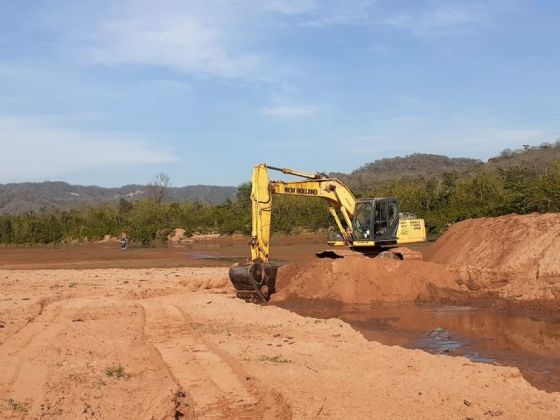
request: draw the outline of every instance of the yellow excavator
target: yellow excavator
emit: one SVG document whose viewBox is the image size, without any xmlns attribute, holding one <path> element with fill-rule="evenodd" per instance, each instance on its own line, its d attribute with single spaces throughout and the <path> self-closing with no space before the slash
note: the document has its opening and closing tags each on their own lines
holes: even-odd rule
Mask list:
<svg viewBox="0 0 560 420">
<path fill-rule="evenodd" d="M 252 230 L 250 243 L 251 259 L 248 264 L 231 266 L 229 276 L 239 298 L 249 301 L 267 301 L 275 290 L 276 273 L 278 266 L 269 263 L 272 198 L 275 194 L 285 195 L 315 197 L 324 199 L 338 229 L 333 237 L 329 237 L 329 245 L 346 247 L 351 254 L 356 252 L 369 256 L 387 255 L 396 258 L 417 258 L 416 253 L 405 248 L 396 248 L 406 244 L 423 242 L 427 239 L 424 219 L 417 219 L 413 213 L 399 213 L 397 199 L 388 197 L 357 200 L 349 188 L 339 180 L 322 173 L 310 173 L 260 164 L 253 168 L 251 197 L 252 205 Z M 304 179 L 297 181 L 270 181 L 268 173 L 269 169 Z M 346 253 L 332 250 L 318 254 L 319 257 L 341 257 Z"/>
</svg>

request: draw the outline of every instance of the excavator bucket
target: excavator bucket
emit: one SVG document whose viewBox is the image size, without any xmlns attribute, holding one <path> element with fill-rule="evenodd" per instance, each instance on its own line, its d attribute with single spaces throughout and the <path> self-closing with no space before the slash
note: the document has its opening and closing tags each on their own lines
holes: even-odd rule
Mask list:
<svg viewBox="0 0 560 420">
<path fill-rule="evenodd" d="M 229 275 L 231 281 L 236 291 L 237 297 L 243 299 L 248 302 L 267 302 L 272 294 L 275 290 L 275 284 L 277 271 L 278 267 L 267 263 L 256 262 L 249 265 L 235 265 L 230 268 Z"/>
</svg>

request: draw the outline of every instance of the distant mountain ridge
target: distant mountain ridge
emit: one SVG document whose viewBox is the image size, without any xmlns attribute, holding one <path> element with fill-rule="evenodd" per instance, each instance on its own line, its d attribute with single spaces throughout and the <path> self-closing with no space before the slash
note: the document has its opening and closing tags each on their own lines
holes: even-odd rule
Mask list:
<svg viewBox="0 0 560 420">
<path fill-rule="evenodd" d="M 452 158 L 442 155 L 415 153 L 404 157 L 386 158 L 374 161 L 366 164 L 348 174 L 335 172 L 328 174 L 354 186 L 358 186 L 362 187 L 368 184 L 372 185 L 393 179 L 420 177 L 428 177 L 440 175 L 449 172 L 465 172 L 475 170 L 484 166 L 485 164 L 482 160 L 466 158 Z"/>
<path fill-rule="evenodd" d="M 330 176 L 339 178 L 353 189 L 365 191 L 375 185 L 392 179 L 411 178 L 426 178 L 438 176 L 448 173 L 464 173 L 518 167 L 532 171 L 537 171 L 544 168 L 554 160 L 560 159 L 560 139 L 553 144 L 547 142 L 537 146 L 527 145 L 517 150 L 506 149 L 500 155 L 485 161 L 468 158 L 453 158 L 443 155 L 415 153 L 404 157 L 386 158 L 367 163 L 348 174 L 331 171 Z M 143 185 L 128 185 L 117 188 L 72 185 L 64 182 L 0 184 L 0 214 L 22 214 L 43 209 L 63 209 L 80 206 L 88 206 L 115 203 L 122 197 L 132 201 L 148 197 L 150 187 Z M 211 204 L 220 204 L 236 196 L 237 188 L 229 186 L 194 185 L 182 187 L 169 187 L 167 197 L 168 201 L 198 201 Z"/>
<path fill-rule="evenodd" d="M 149 197 L 149 186 L 141 185 L 127 185 L 122 187 L 110 188 L 91 186 L 72 185 L 64 182 L 51 182 L 31 183 L 24 183 L 0 184 L 0 214 L 23 214 L 44 209 L 65 209 L 82 206 L 100 205 L 117 202 L 121 197 L 131 201 Z M 168 187 L 167 194 L 167 199 L 171 201 L 198 201 L 211 204 L 220 204 L 229 199 L 235 199 L 237 187 L 222 186 L 194 185 L 181 187 Z"/>
<path fill-rule="evenodd" d="M 544 143 L 534 146 L 526 145 L 517 150 L 506 149 L 497 156 L 490 158 L 486 163 L 479 159 L 465 158 L 453 158 L 443 155 L 416 153 L 402 157 L 386 158 L 374 161 L 366 164 L 348 174 L 336 172 L 331 172 L 330 176 L 338 178 L 352 187 L 361 190 L 367 190 L 376 184 L 382 183 L 389 180 L 396 180 L 404 178 L 428 178 L 442 175 L 446 173 L 461 173 L 476 172 L 482 170 L 488 170 L 505 169 L 515 167 L 533 171 L 538 171 L 548 166 L 552 161 L 560 159 L 560 139 L 553 143 Z"/>
</svg>

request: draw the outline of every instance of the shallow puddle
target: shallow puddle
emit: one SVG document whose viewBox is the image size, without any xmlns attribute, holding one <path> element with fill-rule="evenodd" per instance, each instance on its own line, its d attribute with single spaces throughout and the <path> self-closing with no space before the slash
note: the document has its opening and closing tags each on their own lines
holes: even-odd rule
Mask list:
<svg viewBox="0 0 560 420">
<path fill-rule="evenodd" d="M 193 253 L 188 256 L 194 259 L 203 260 L 226 261 L 224 262 L 233 263 L 240 262 L 246 259 L 245 257 L 241 256 L 228 256 L 216 254 L 197 253 Z"/>
<path fill-rule="evenodd" d="M 464 356 L 473 361 L 518 367 L 525 378 L 537 388 L 549 391 L 560 391 L 560 315 L 556 317 L 529 316 L 525 314 L 491 309 L 460 306 L 402 305 L 343 305 L 338 303 L 306 300 L 293 300 L 288 302 L 275 302 L 276 305 L 305 316 L 320 318 L 338 318 L 347 322 L 363 334 L 365 338 L 389 345 L 398 345 L 409 348 L 422 349 L 430 353 L 454 356 Z"/>
</svg>

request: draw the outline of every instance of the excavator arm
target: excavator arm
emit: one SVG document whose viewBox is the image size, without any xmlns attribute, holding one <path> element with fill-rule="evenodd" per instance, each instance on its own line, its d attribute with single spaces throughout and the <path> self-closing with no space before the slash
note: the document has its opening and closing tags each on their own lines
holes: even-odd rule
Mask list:
<svg viewBox="0 0 560 420">
<path fill-rule="evenodd" d="M 252 207 L 252 228 L 250 244 L 251 252 L 251 265 L 238 265 L 230 268 L 230 278 L 237 292 L 238 297 L 248 300 L 266 301 L 270 294 L 274 292 L 274 283 L 277 268 L 269 264 L 271 214 L 272 210 L 272 198 L 274 194 L 285 195 L 315 197 L 321 198 L 327 201 L 330 213 L 333 217 L 344 240 L 350 244 L 352 232 L 352 221 L 356 204 L 356 200 L 350 189 L 339 180 L 320 173 L 310 173 L 259 164 L 253 168 L 251 197 Z M 268 173 L 270 169 L 305 179 L 300 181 L 270 181 Z M 346 228 L 343 225 L 338 213 L 342 215 Z"/>
<path fill-rule="evenodd" d="M 252 203 L 252 214 L 251 257 L 252 262 L 268 262 L 269 255 L 270 229 L 272 205 L 272 195 L 285 195 L 315 197 L 324 199 L 328 204 L 330 213 L 333 217 L 342 236 L 349 244 L 351 240 L 352 228 L 352 218 L 355 210 L 356 200 L 349 188 L 340 181 L 334 178 L 330 178 L 323 174 L 315 173 L 307 173 L 284 168 L 278 168 L 261 164 L 253 168 L 251 197 Z M 290 182 L 282 181 L 270 181 L 268 174 L 268 169 L 279 171 L 285 174 L 306 178 L 306 180 Z M 346 228 L 343 225 L 338 213 L 342 215 Z"/>
</svg>

